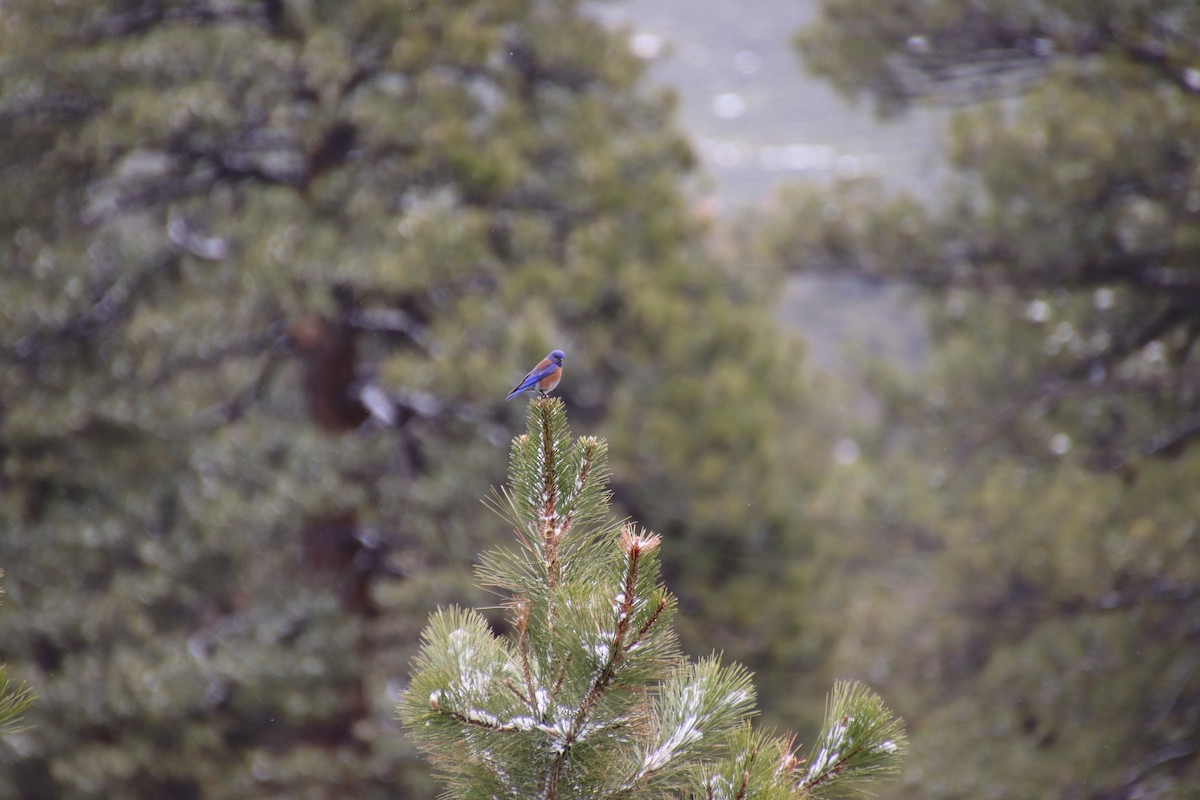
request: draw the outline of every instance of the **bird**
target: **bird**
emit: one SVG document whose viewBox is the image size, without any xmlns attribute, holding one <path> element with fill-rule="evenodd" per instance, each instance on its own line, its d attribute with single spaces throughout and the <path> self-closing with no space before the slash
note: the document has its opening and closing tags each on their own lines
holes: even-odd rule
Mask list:
<svg viewBox="0 0 1200 800">
<path fill-rule="evenodd" d="M 529 390 L 535 391 L 544 397 L 557 386 L 561 379 L 563 371 L 563 363 L 565 356 L 563 351 L 556 349 L 551 352 L 534 367 L 511 392 L 506 399 L 510 400 L 522 392 Z"/>
</svg>

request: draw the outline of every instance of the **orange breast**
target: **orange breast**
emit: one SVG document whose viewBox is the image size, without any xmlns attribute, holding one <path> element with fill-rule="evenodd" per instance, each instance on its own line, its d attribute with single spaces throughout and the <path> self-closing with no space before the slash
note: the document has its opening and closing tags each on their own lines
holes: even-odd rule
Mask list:
<svg viewBox="0 0 1200 800">
<path fill-rule="evenodd" d="M 561 379 L 562 371 L 562 367 L 558 367 L 537 382 L 537 388 L 542 392 L 549 392 L 557 386 Z"/>
</svg>

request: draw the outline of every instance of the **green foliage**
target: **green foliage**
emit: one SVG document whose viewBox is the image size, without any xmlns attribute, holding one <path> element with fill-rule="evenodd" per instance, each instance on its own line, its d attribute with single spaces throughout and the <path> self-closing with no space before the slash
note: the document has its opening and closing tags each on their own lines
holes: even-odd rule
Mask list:
<svg viewBox="0 0 1200 800">
<path fill-rule="evenodd" d="M 896 774 L 899 770 L 898 754 L 905 752 L 906 740 L 903 721 L 894 716 L 883 704 L 881 699 L 860 683 L 838 682 L 829 698 L 825 725 L 813 746 L 814 755 L 807 765 L 801 787 L 816 796 L 831 798 L 850 798 L 863 796 L 863 784 L 878 776 Z"/>
<path fill-rule="evenodd" d="M 1195 3 L 1164 3 L 902 2 L 887 6 L 839 0 L 798 40 L 809 64 L 848 92 L 869 94 L 888 112 L 919 99 L 985 99 L 958 114 L 950 133 L 952 162 L 962 177 L 933 209 L 883 194 L 870 180 L 847 181 L 829 190 L 789 189 L 782 214 L 755 224 L 755 251 L 781 268 L 903 283 L 923 291 L 934 353 L 926 369 L 906 378 L 875 364 L 867 377 L 879 419 L 856 433 L 863 460 L 831 475 L 816 506 L 842 530 L 858 533 L 855 590 L 843 606 L 849 635 L 837 643 L 833 669 L 857 665 L 873 683 L 885 685 L 916 731 L 905 797 L 1191 796 L 1199 762 L 1195 736 L 1200 697 L 1194 638 L 1200 616 L 1197 587 L 1196 418 L 1200 252 L 1195 248 L 1200 91 L 1191 62 L 1198 45 Z"/>
<path fill-rule="evenodd" d="M 1061 433 L 1054 450 L 1069 447 L 1094 468 L 1133 471 L 1142 459 L 1176 454 L 1200 433 L 1193 403 L 1198 349 L 1194 318 L 1200 292 L 1200 235 L 1195 210 L 1200 194 L 1193 143 L 1200 134 L 1200 87 L 1183 53 L 1195 51 L 1195 8 L 1186 2 L 1112 12 L 1108 4 L 1061 4 L 1054 14 L 1037 4 L 997 1 L 978 15 L 920 3 L 900 4 L 892 15 L 863 14 L 863 27 L 845 26 L 839 34 L 879 53 L 878 62 L 924 64 L 927 57 L 967 68 L 985 62 L 1040 47 L 1048 52 L 1037 82 L 1024 84 L 1020 104 L 984 104 L 959 114 L 951 135 L 952 161 L 973 179 L 959 187 L 936 216 L 912 208 L 909 200 L 863 204 L 872 189 L 850 185 L 822 201 L 830 226 L 806 222 L 810 201 L 795 202 L 795 213 L 768 226 L 769 249 L 776 259 L 843 274 L 897 277 L 927 287 L 951 290 L 939 326 L 987 326 L 1005 342 L 990 373 L 1021 390 L 1001 393 L 1009 402 L 993 414 L 1030 456 L 1048 450 L 1051 438 Z M 929 53 L 890 58 L 904 49 L 891 35 L 900 30 L 929 31 Z M 986 421 L 963 435 L 970 447 L 987 444 L 997 423 Z M 832 4 L 825 25 L 859 17 L 854 2 Z M 890 97 L 889 90 L 838 69 L 855 88 Z M 1007 40 L 1008 46 L 981 56 L 963 42 Z M 951 390 L 988 396 L 988 387 L 962 380 Z M 986 297 L 990 310 L 973 305 L 972 296 Z"/>
<path fill-rule="evenodd" d="M 929 98 L 962 102 L 1012 94 L 1034 83 L 1064 63 L 1080 57 L 1102 61 L 1115 54 L 1140 64 L 1159 77 L 1193 92 L 1197 90 L 1187 71 L 1196 47 L 1196 32 L 1200 14 L 1192 3 L 1151 0 L 1098 0 L 1094 2 L 1019 0 L 983 0 L 968 6 L 953 0 L 903 0 L 889 4 L 884 11 L 870 0 L 831 0 L 823 4 L 821 17 L 796 35 L 796 44 L 809 68 L 849 96 L 870 95 L 881 114 L 899 113 L 912 103 Z"/>
<path fill-rule="evenodd" d="M 1192 780 L 1187 757 L 1195 724 L 1197 684 L 1192 634 L 1199 619 L 1194 600 L 1197 562 L 1195 502 L 1190 497 L 1199 462 L 1193 457 L 1145 466 L 1135 488 L 1115 477 L 1068 466 L 1035 468 L 1006 459 L 979 458 L 951 472 L 944 456 L 946 439 L 927 432 L 917 447 L 886 447 L 882 457 L 842 475 L 836 497 L 844 525 L 872 531 L 853 575 L 870 585 L 846 603 L 842 618 L 855 635 L 838 643 L 831 667 L 839 672 L 856 667 L 894 700 L 915 730 L 903 797 L 952 797 L 982 793 L 1017 798 L 1047 789 L 1058 795 L 1089 786 L 1101 791 L 1133 781 L 1173 797 L 1187 797 Z M 893 432 L 906 423 L 895 419 L 888 426 Z M 1176 752 L 1169 765 L 1158 760 Z"/>
<path fill-rule="evenodd" d="M 738 655 L 804 624 L 772 588 L 809 580 L 788 557 L 808 549 L 799 500 L 819 478 L 824 434 L 800 434 L 800 420 L 820 417 L 797 374 L 802 352 L 760 309 L 773 288 L 754 270 L 726 271 L 710 259 L 680 188 L 694 160 L 672 123 L 672 99 L 640 86 L 641 63 L 574 1 L 124 2 L 5 2 L 0 33 L 0 494 L 0 561 L 21 566 L 10 587 L 16 612 L 0 620 L 0 654 L 41 696 L 20 749 L 0 750 L 0 797 L 425 797 L 432 790 L 403 739 L 384 735 L 393 699 L 388 682 L 415 649 L 417 625 L 434 606 L 475 600 L 468 566 L 498 530 L 478 521 L 474 502 L 500 466 L 515 408 L 501 399 L 531 355 L 561 345 L 570 357 L 561 393 L 608 438 L 626 483 L 614 488 L 620 508 L 676 538 L 683 641 L 694 647 L 712 609 Z M 366 422 L 365 386 L 394 400 L 395 425 Z M 812 658 L 823 638 L 816 626 L 784 665 Z M 772 582 L 729 564 L 769 566 Z"/>
<path fill-rule="evenodd" d="M 0 665 L 0 735 L 5 735 L 24 730 L 21 718 L 33 705 L 37 698 L 36 694 L 27 686 L 14 684 L 8 677 L 6 667 Z"/>
<path fill-rule="evenodd" d="M 712 798 L 850 797 L 863 779 L 896 771 L 905 745 L 903 726 L 865 686 L 846 683 L 834 687 L 814 759 L 806 768 L 794 757 L 790 740 L 761 736 L 747 727 L 756 699 L 749 671 L 737 665 L 725 666 L 715 655 L 691 664 L 679 651 L 673 630 L 674 602 L 661 583 L 658 567 L 661 537 L 606 520 L 605 444 L 588 436 L 570 444 L 564 407 L 559 399 L 541 399 L 530 403 L 528 433 L 514 440 L 506 502 L 499 506 L 515 529 L 520 549 L 495 551 L 480 565 L 481 582 L 505 590 L 511 638 L 496 637 L 482 614 L 451 608 L 435 613 L 423 633 L 410 684 L 397 707 L 410 733 L 440 770 L 454 798 L 551 798 L 701 796 Z"/>
</svg>

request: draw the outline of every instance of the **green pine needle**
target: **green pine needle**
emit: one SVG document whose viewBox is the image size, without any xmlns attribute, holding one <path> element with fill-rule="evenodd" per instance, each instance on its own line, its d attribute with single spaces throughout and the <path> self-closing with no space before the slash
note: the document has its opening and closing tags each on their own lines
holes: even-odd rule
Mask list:
<svg viewBox="0 0 1200 800">
<path fill-rule="evenodd" d="M 8 679 L 6 667 L 0 665 L 0 735 L 6 735 L 26 730 L 27 726 L 22 724 L 21 717 L 35 703 L 36 695 L 29 687 L 15 685 Z"/>
<path fill-rule="evenodd" d="M 898 772 L 907 744 L 903 721 L 885 707 L 880 697 L 860 683 L 841 681 L 835 684 L 828 700 L 824 726 L 815 744 L 800 784 L 803 789 L 814 797 L 830 800 L 868 796 L 866 780 Z"/>
</svg>

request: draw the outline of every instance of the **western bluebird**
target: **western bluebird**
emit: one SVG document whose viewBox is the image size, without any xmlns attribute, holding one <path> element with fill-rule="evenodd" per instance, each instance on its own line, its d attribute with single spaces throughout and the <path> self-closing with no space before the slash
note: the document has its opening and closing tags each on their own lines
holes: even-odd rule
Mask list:
<svg viewBox="0 0 1200 800">
<path fill-rule="evenodd" d="M 557 386 L 561 379 L 563 368 L 564 353 L 557 349 L 552 351 L 532 370 L 521 381 L 512 391 L 506 399 L 510 400 L 517 395 L 527 390 L 537 391 L 540 395 L 544 397 Z"/>
</svg>

